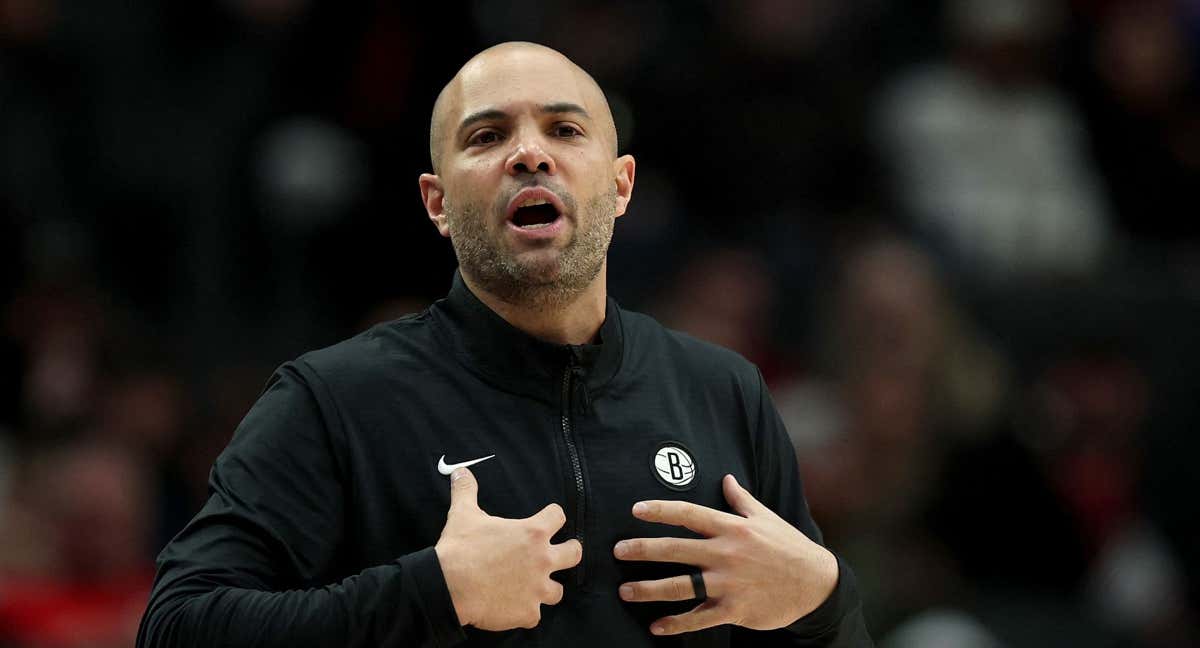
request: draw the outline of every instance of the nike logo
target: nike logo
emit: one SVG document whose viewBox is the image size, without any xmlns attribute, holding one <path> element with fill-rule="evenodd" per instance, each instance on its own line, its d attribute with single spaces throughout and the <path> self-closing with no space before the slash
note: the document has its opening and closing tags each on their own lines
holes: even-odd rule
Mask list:
<svg viewBox="0 0 1200 648">
<path fill-rule="evenodd" d="M 451 464 L 445 464 L 445 454 L 440 458 L 438 464 L 438 471 L 443 475 L 449 476 L 455 469 L 462 467 L 467 467 L 481 462 L 494 457 L 494 454 L 484 457 L 459 463 Z"/>
</svg>

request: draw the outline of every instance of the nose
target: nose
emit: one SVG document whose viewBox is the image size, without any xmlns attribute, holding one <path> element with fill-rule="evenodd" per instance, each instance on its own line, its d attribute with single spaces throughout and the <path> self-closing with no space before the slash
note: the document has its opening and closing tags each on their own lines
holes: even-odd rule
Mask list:
<svg viewBox="0 0 1200 648">
<path fill-rule="evenodd" d="M 532 174 L 539 171 L 552 175 L 556 174 L 556 166 L 554 160 L 535 137 L 525 137 L 516 142 L 516 147 L 506 162 L 506 168 L 508 173 L 513 176 L 525 173 Z"/>
</svg>

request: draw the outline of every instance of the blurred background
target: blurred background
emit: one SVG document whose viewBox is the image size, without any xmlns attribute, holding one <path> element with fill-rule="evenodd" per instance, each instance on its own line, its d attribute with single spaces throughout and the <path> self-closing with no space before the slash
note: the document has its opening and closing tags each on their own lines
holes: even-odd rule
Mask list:
<svg viewBox="0 0 1200 648">
<path fill-rule="evenodd" d="M 557 47 L 595 75 L 609 95 L 625 150 L 639 159 L 631 212 L 618 222 L 609 263 L 612 296 L 670 325 L 739 351 L 761 366 L 796 444 L 810 503 L 830 545 L 857 569 L 869 628 L 883 647 L 1196 646 L 1199 572 L 1200 398 L 1200 3 L 1195 0 L 865 0 L 547 1 L 342 2 L 307 0 L 0 0 L 0 646 L 131 647 L 159 550 L 204 502 L 209 466 L 278 364 L 428 304 L 447 291 L 455 264 L 450 244 L 436 235 L 419 201 L 417 175 L 427 169 L 428 116 L 437 92 L 469 56 L 495 42 L 521 38 Z"/>
</svg>

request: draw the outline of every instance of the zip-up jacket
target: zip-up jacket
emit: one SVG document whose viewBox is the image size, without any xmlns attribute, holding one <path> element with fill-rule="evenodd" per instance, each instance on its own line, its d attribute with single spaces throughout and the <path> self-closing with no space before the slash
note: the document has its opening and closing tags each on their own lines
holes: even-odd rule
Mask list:
<svg viewBox="0 0 1200 648">
<path fill-rule="evenodd" d="M 456 271 L 450 294 L 421 313 L 384 323 L 331 347 L 310 352 L 278 367 L 211 470 L 208 502 L 160 554 L 155 585 L 140 628 L 137 647 L 527 646 L 870 646 L 851 569 L 839 559 L 839 584 L 822 606 L 784 629 L 761 633 L 727 625 L 668 638 L 649 634 L 652 620 L 693 608 L 697 602 L 629 603 L 617 596 L 620 583 L 691 573 L 691 565 L 616 561 L 611 551 L 618 540 L 638 537 L 699 537 L 683 528 L 645 522 L 631 516 L 632 504 L 646 499 L 678 499 L 729 512 L 720 481 L 729 472 L 757 498 L 816 542 L 823 540 L 805 501 L 794 452 L 758 369 L 735 353 L 664 328 L 651 318 L 621 308 L 609 297 L 597 344 L 561 345 L 543 342 L 510 325 L 474 296 Z M 544 607 L 536 628 L 493 633 L 460 626 L 434 549 L 450 504 L 449 479 L 438 471 L 439 459 L 451 464 L 496 455 L 471 467 L 478 482 L 478 505 L 490 515 L 524 519 L 554 501 L 562 506 L 568 520 L 552 541 L 579 538 L 584 552 L 579 566 L 552 575 L 565 586 L 561 603 Z"/>
</svg>

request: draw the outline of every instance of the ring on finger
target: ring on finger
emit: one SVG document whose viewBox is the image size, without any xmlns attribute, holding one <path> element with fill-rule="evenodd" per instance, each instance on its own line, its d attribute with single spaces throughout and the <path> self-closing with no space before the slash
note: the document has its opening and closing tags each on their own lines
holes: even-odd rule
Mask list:
<svg viewBox="0 0 1200 648">
<path fill-rule="evenodd" d="M 696 570 L 690 574 L 691 581 L 694 589 L 695 598 L 702 602 L 707 599 L 707 593 L 702 571 L 700 570 Z"/>
</svg>

